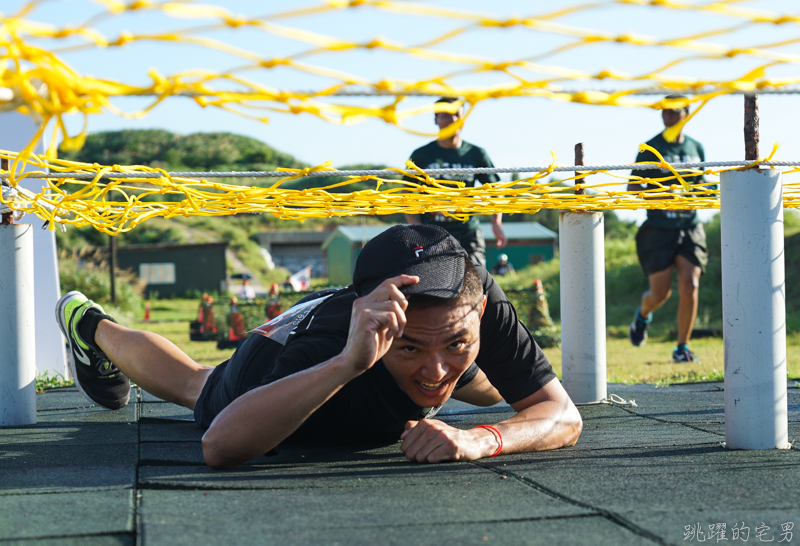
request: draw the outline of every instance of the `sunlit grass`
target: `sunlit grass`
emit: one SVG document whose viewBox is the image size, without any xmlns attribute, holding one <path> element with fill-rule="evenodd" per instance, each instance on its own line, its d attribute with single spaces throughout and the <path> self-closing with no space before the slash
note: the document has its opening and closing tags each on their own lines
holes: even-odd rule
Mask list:
<svg viewBox="0 0 800 546">
<path fill-rule="evenodd" d="M 649 339 L 643 347 L 633 347 L 626 338 L 607 337 L 607 377 L 609 383 L 647 383 L 661 385 L 690 382 L 711 381 L 724 381 L 724 342 L 722 338 L 708 338 L 692 340 L 689 346 L 701 361 L 690 363 L 673 363 L 671 357 L 675 344 L 674 340 Z M 787 374 L 789 378 L 800 378 L 800 336 L 792 335 L 787 338 Z M 543 350 L 561 379 L 561 349 L 552 348 Z"/>
<path fill-rule="evenodd" d="M 675 344 L 674 340 L 656 335 L 650 337 L 644 347 L 633 347 L 622 333 L 611 327 L 611 333 L 607 338 L 607 375 L 609 383 L 646 383 L 660 385 L 704 381 L 722 381 L 724 368 L 724 343 L 722 338 L 706 338 L 692 340 L 690 346 L 701 362 L 681 364 L 672 362 L 671 357 Z M 119 321 L 131 327 L 148 330 L 163 336 L 174 343 L 198 363 L 206 365 L 216 365 L 228 359 L 233 353 L 233 349 L 217 350 L 215 341 L 189 341 L 189 322 L 195 318 L 199 302 L 194 300 L 171 299 L 151 302 L 151 322 L 147 323 L 140 317 L 126 317 L 127 321 Z M 800 378 L 800 333 L 792 333 L 787 338 L 787 375 L 791 378 Z M 37 390 L 68 385 L 61 376 L 45 376 L 37 379 Z M 552 348 L 543 350 L 561 379 L 561 348 Z"/>
</svg>

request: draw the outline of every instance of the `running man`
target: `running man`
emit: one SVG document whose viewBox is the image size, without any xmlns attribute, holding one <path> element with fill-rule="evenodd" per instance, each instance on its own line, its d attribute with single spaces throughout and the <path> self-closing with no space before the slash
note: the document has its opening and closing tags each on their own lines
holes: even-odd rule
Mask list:
<svg viewBox="0 0 800 546">
<path fill-rule="evenodd" d="M 673 271 L 677 272 L 679 299 L 677 318 L 677 343 L 672 356 L 674 362 L 683 363 L 698 360 L 688 346 L 697 312 L 700 275 L 704 272 L 708 259 L 706 238 L 703 226 L 694 210 L 648 210 L 647 219 L 641 226 L 636 236 L 637 253 L 641 265 L 648 279 L 649 290 L 644 293 L 629 330 L 629 339 L 634 346 L 641 346 L 646 342 L 648 325 L 652 322 L 653 312 L 666 303 L 671 296 L 672 276 Z M 705 158 L 702 144 L 681 132 L 675 142 L 667 142 L 661 132 L 646 143 L 661 153 L 665 161 L 672 163 L 685 162 L 704 162 Z M 688 100 L 683 107 L 661 110 L 665 128 L 671 127 L 685 119 L 689 112 Z M 633 171 L 633 175 L 645 178 L 665 178 L 673 176 L 667 168 Z M 652 152 L 642 151 L 637 155 L 636 162 L 659 161 Z M 691 185 L 706 182 L 703 175 L 682 177 Z M 633 181 L 627 185 L 627 191 L 642 191 L 643 185 Z M 687 99 L 681 95 L 668 95 L 666 99 Z M 647 185 L 647 189 L 657 188 L 655 185 Z"/>
<path fill-rule="evenodd" d="M 425 169 L 495 167 L 484 149 L 465 141 L 461 137 L 462 128 L 460 126 L 451 137 L 441 138 L 415 150 L 411 155 L 411 161 L 420 168 Z M 486 267 L 485 240 L 477 217 L 473 216 L 466 223 L 438 212 L 419 215 L 405 214 L 406 221 L 411 224 L 430 224 L 442 227 L 457 239 L 466 251 L 474 264 Z M 442 130 L 465 117 L 463 103 L 455 98 L 441 98 L 434 103 L 443 106 L 449 110 L 436 111 L 434 122 Z M 473 186 L 496 182 L 500 179 L 496 174 L 464 174 L 462 175 L 442 175 L 435 178 L 443 180 L 457 180 Z M 505 247 L 507 240 L 502 225 L 502 212 L 491 216 L 491 224 L 499 248 Z M 405 178 L 413 182 L 420 182 L 415 179 Z"/>
</svg>

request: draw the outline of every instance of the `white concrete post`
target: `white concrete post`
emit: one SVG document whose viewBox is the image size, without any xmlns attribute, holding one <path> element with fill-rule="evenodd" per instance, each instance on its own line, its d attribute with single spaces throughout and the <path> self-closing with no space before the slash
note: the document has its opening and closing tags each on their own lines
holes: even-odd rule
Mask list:
<svg viewBox="0 0 800 546">
<path fill-rule="evenodd" d="M 559 220 L 560 284 L 561 299 L 562 376 L 564 388 L 575 403 L 588 403 L 597 402 L 607 397 L 604 238 L 604 218 L 602 212 L 561 212 Z"/>
<path fill-rule="evenodd" d="M 16 426 L 36 423 L 36 394 L 35 381 L 36 358 L 34 318 L 33 251 L 33 226 L 26 224 L 0 225 L 0 315 L 2 322 L 0 329 L 0 426 Z"/>
<path fill-rule="evenodd" d="M 781 172 L 774 170 L 724 171 L 721 176 L 721 218 L 725 410 L 726 446 L 732 449 L 763 449 L 788 448 L 784 240 Z"/>
<path fill-rule="evenodd" d="M 53 231 L 38 229 L 44 222 L 32 216 L 27 216 L 22 220 L 33 223 L 33 247 L 35 268 L 34 279 L 36 290 L 34 305 L 36 336 L 40 343 L 36 353 L 36 367 L 37 373 L 61 374 L 65 378 L 69 377 L 69 368 L 62 335 L 55 319 L 54 308 L 61 295 L 55 234 Z M 38 130 L 38 123 L 29 116 L 15 112 L 5 112 L 0 115 L 0 150 L 20 151 L 27 145 Z M 43 181 L 35 179 L 26 179 L 19 183 L 24 188 L 39 193 L 43 185 Z M 43 146 L 37 146 L 35 153 L 41 153 Z"/>
</svg>

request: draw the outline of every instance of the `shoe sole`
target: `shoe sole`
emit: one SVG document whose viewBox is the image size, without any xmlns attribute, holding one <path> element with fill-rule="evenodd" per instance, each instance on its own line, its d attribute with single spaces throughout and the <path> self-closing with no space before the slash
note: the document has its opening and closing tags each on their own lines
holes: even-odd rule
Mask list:
<svg viewBox="0 0 800 546">
<path fill-rule="evenodd" d="M 631 329 L 632 329 L 634 325 L 633 322 L 629 328 L 629 340 L 633 346 L 638 347 L 640 347 L 645 345 L 647 340 L 647 334 L 645 331 L 645 334 L 642 340 L 638 344 L 633 341 L 631 334 Z"/>
<path fill-rule="evenodd" d="M 78 375 L 75 359 L 73 344 L 73 340 L 69 332 L 69 324 L 64 323 L 65 317 L 64 310 L 66 306 L 71 300 L 69 296 L 78 295 L 85 297 L 80 291 L 71 291 L 63 296 L 59 301 L 56 310 L 56 319 L 63 334 L 69 342 L 71 354 L 70 354 L 69 365 L 74 384 L 83 395 L 94 403 L 98 403 L 83 389 L 80 383 L 77 379 Z"/>
<path fill-rule="evenodd" d="M 701 363 L 699 359 L 696 359 L 698 358 L 683 360 L 685 359 L 677 359 L 673 357 L 673 362 L 676 363 L 697 363 L 697 364 Z"/>
</svg>

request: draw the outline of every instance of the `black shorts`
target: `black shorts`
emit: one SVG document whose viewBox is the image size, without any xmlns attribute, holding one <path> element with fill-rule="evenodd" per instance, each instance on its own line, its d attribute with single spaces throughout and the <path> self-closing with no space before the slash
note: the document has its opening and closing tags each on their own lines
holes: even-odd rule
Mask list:
<svg viewBox="0 0 800 546">
<path fill-rule="evenodd" d="M 636 236 L 637 253 L 642 268 L 647 276 L 667 269 L 674 264 L 676 256 L 682 256 L 700 268 L 704 273 L 708 260 L 708 256 L 705 233 L 701 223 L 686 229 L 664 229 L 651 226 L 646 220 L 640 228 Z"/>
<path fill-rule="evenodd" d="M 486 268 L 486 246 L 482 230 L 478 229 L 476 232 L 466 237 L 459 239 L 459 242 L 466 251 L 473 264 Z"/>
<path fill-rule="evenodd" d="M 195 405 L 194 416 L 196 423 L 202 427 L 208 428 L 215 417 L 226 407 L 237 398 L 255 386 L 258 386 L 269 369 L 267 365 L 276 358 L 283 346 L 268 338 L 254 333 L 239 347 L 230 359 L 218 365 L 209 376 Z"/>
</svg>

